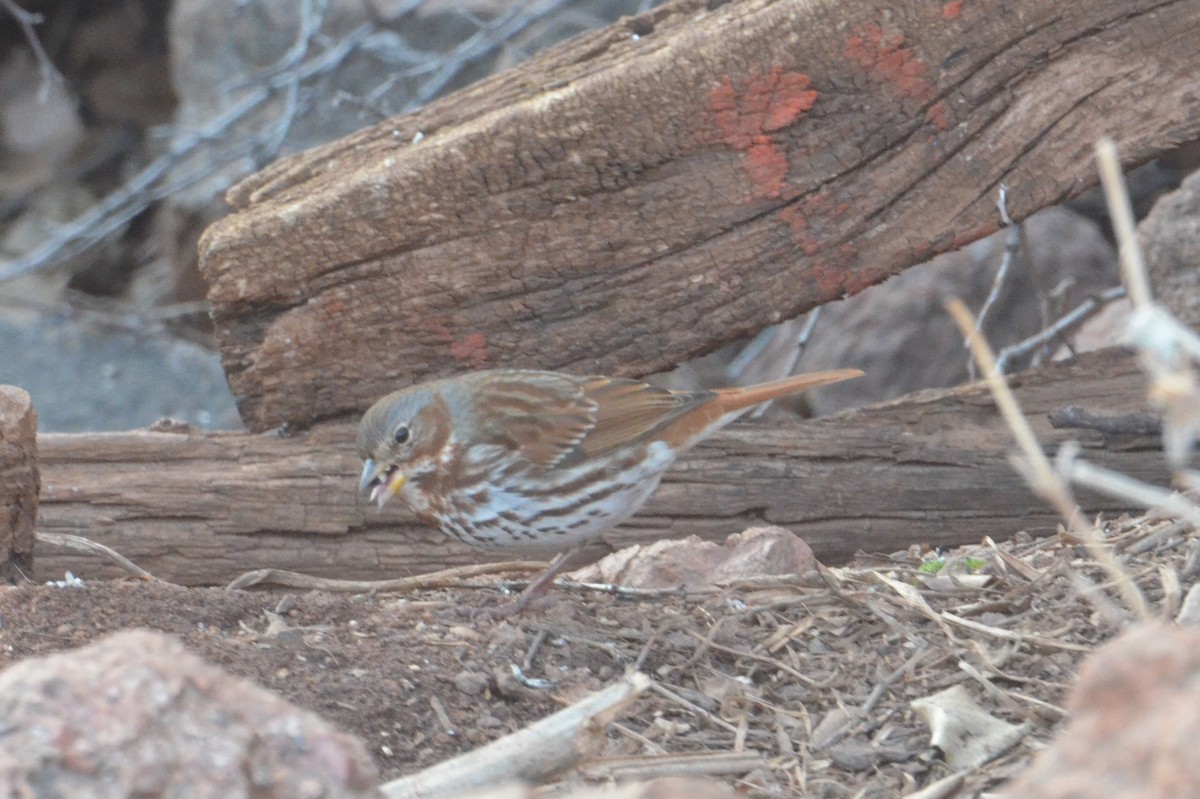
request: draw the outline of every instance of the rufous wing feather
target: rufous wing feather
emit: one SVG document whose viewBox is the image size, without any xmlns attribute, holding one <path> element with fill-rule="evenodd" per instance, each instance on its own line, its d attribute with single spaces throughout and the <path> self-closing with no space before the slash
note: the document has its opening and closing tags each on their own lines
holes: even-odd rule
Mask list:
<svg viewBox="0 0 1200 799">
<path fill-rule="evenodd" d="M 526 458 L 544 468 L 570 466 L 646 440 L 660 438 L 677 447 L 696 440 L 730 413 L 790 394 L 860 376 L 860 370 L 846 369 L 800 375 L 756 386 L 694 391 L 674 391 L 634 380 L 599 377 L 576 377 L 548 372 L 516 371 L 497 374 L 480 386 L 478 421 L 481 440 L 519 449 Z"/>
<path fill-rule="evenodd" d="M 596 405 L 584 392 L 582 378 L 548 372 L 512 370 L 490 374 L 476 389 L 476 420 L 478 441 L 516 449 L 526 458 L 541 467 L 548 468 L 558 465 L 566 455 L 574 451 L 595 426 Z"/>
<path fill-rule="evenodd" d="M 574 460 L 604 455 L 626 445 L 633 444 L 652 436 L 684 415 L 714 398 L 716 393 L 708 391 L 674 391 L 634 380 L 599 377 L 586 378 L 585 393 L 596 405 L 595 425 L 580 443 L 578 452 L 572 455 Z"/>
</svg>

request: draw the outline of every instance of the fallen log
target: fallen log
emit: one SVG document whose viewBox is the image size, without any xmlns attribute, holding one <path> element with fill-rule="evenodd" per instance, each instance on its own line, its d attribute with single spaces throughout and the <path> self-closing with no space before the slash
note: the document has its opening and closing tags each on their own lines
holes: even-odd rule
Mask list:
<svg viewBox="0 0 1200 799">
<path fill-rule="evenodd" d="M 470 563 L 505 559 L 463 546 L 419 524 L 394 502 L 381 512 L 357 499 L 353 425 L 335 422 L 295 435 L 166 431 L 43 435 L 39 440 L 43 487 L 39 530 L 83 536 L 113 548 L 159 578 L 190 585 L 223 584 L 251 569 L 276 568 L 344 579 L 388 579 Z M 947 546 L 980 541 L 981 536 L 1007 537 L 1022 529 L 1036 535 L 1053 532 L 1058 519 L 1027 489 L 1006 460 L 1012 443 L 982 384 L 923 392 L 889 403 L 807 423 L 732 426 L 682 458 L 640 515 L 608 536 L 612 547 L 692 534 L 714 541 L 753 525 L 780 524 L 806 539 L 822 562 L 837 564 L 861 549 L 888 552 L 916 543 Z M 1168 477 L 1157 439 L 1140 434 L 1106 439 L 1098 432 L 1052 428 L 1047 415 L 1072 404 L 1097 415 L 1144 412 L 1144 383 L 1130 355 L 1107 350 L 1014 378 L 1014 386 L 1044 445 L 1052 449 L 1068 438 L 1082 439 L 1087 457 L 1137 478 L 1164 483 Z M 111 577 L 123 573 L 107 559 L 37 546 L 37 577 L 60 577 L 66 569 L 85 577 Z M 1102 496 L 1080 495 L 1088 513 L 1121 511 L 1127 506 Z"/>
<path fill-rule="evenodd" d="M 0 385 L 0 580 L 10 583 L 22 581 L 32 573 L 35 523 L 39 496 L 39 470 L 36 439 L 37 415 L 28 392 L 14 386 Z"/>
<path fill-rule="evenodd" d="M 1026 0 L 949 2 L 854 0 L 832 3 L 684 0 L 575 39 L 516 68 L 361 133 L 273 164 L 229 193 L 237 212 L 214 225 L 201 241 L 201 269 L 208 282 L 225 367 L 244 421 L 252 431 L 350 416 L 400 384 L 480 366 L 513 365 L 629 375 L 656 372 L 985 235 L 997 228 L 997 188 L 1007 185 L 1007 211 L 1018 220 L 1093 183 L 1092 142 L 1102 132 L 1117 139 L 1126 162 L 1139 162 L 1200 133 L 1199 52 L 1200 4 L 1186 0 L 1101 0 L 1068 4 Z"/>
</svg>

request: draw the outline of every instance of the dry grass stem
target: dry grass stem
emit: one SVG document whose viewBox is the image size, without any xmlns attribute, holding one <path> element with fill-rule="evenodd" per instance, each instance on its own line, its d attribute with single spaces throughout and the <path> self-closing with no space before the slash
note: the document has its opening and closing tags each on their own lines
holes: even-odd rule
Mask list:
<svg viewBox="0 0 1200 799">
<path fill-rule="evenodd" d="M 504 563 L 476 564 L 438 571 L 411 577 L 388 580 L 365 581 L 324 578 L 280 569 L 261 569 L 245 573 L 226 586 L 227 590 L 243 589 L 259 585 L 268 585 L 345 593 L 403 592 L 447 587 L 495 589 L 495 585 L 476 585 L 468 582 L 468 578 L 494 574 L 509 574 L 514 572 L 535 573 L 544 569 L 546 564 L 542 562 L 513 561 Z"/>
<path fill-rule="evenodd" d="M 975 328 L 970 312 L 959 299 L 952 299 L 946 305 L 963 335 L 970 340 L 973 353 L 1002 415 L 1013 433 L 1024 457 L 1021 472 L 1034 491 L 1051 503 L 1067 522 L 1069 529 L 1082 540 L 1092 556 L 1106 571 L 1128 607 L 1139 620 L 1147 620 L 1150 615 L 1145 599 L 1126 573 L 1120 563 L 1083 516 L 1067 485 L 1056 473 L 996 364 L 991 348 Z"/>
<path fill-rule="evenodd" d="M 140 578 L 153 581 L 161 581 L 156 577 L 135 564 L 124 556 L 107 546 L 83 537 L 66 534 L 39 532 L 34 535 L 36 540 L 43 543 L 61 547 L 78 552 L 101 555 L 116 564 L 129 573 Z"/>
<path fill-rule="evenodd" d="M 1115 143 L 1110 139 L 1103 139 L 1096 145 L 1096 156 L 1120 256 L 1122 279 L 1134 307 L 1127 329 L 1127 337 L 1138 349 L 1142 367 L 1150 380 L 1149 394 L 1152 401 L 1162 409 L 1164 450 L 1168 460 L 1177 473 L 1186 468 L 1196 439 L 1200 436 L 1200 387 L 1192 361 L 1200 360 L 1200 336 L 1180 322 L 1165 309 L 1154 304 L 1142 252 L 1137 238 L 1132 209 L 1117 156 Z"/>
<path fill-rule="evenodd" d="M 1034 634 L 1020 633 L 984 624 L 955 614 L 948 611 L 943 611 L 940 616 L 947 621 L 965 628 L 1002 640 L 1017 641 L 1048 649 L 1059 649 L 1078 652 L 1090 652 L 1092 647 Z"/>
<path fill-rule="evenodd" d="M 1104 137 L 1095 146 L 1100 177 L 1115 236 L 1118 242 L 1122 276 L 1122 281 L 1135 308 L 1144 308 L 1152 302 L 1152 297 L 1141 250 L 1137 243 L 1135 218 L 1118 157 L 1116 145 L 1112 138 Z"/>
</svg>

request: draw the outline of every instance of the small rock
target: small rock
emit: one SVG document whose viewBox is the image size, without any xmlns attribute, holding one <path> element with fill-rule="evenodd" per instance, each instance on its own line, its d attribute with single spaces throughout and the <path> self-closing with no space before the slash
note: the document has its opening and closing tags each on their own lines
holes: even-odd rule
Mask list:
<svg viewBox="0 0 1200 799">
<path fill-rule="evenodd" d="M 1161 198 L 1139 227 L 1139 235 L 1144 251 L 1147 268 L 1156 299 L 1162 303 L 1184 324 L 1195 327 L 1200 325 L 1200 272 L 1196 268 L 1200 261 L 1200 171 L 1185 178 L 1179 189 Z"/>
<path fill-rule="evenodd" d="M 1195 742 L 1200 729 L 1200 629 L 1141 624 L 1086 658 L 1068 704 L 1070 722 L 1003 796 L 1026 799 L 1066 799 L 1070 797 L 1111 797 L 1115 799 L 1179 799 L 1195 796 L 1200 782 L 1200 760 L 1195 757 Z"/>
<path fill-rule="evenodd" d="M 621 550 L 571 575 L 573 579 L 588 582 L 600 582 L 639 588 L 667 588 L 679 586 L 692 589 L 748 578 L 805 573 L 815 568 L 815 558 L 807 543 L 781 526 L 754 527 L 728 537 L 723 545 L 701 540 L 694 536 L 679 540 L 661 540 L 645 546 L 635 545 Z"/>
<path fill-rule="evenodd" d="M 828 750 L 829 756 L 836 766 L 848 771 L 855 772 L 864 771 L 872 767 L 879 761 L 872 745 L 851 739 L 847 739 L 830 746 Z"/>
<path fill-rule="evenodd" d="M 67 796 L 79 798 L 308 799 L 375 796 L 376 771 L 364 745 L 308 711 L 298 709 L 271 692 L 230 675 L 187 652 L 179 641 L 163 634 L 138 630 L 116 633 L 80 650 L 19 662 L 0 674 L 0 713 L 6 737 L 0 751 L 0 796 Z"/>
<path fill-rule="evenodd" d="M 488 675 L 484 673 L 473 671 L 461 671 L 453 677 L 453 681 L 456 687 L 463 693 L 470 696 L 479 696 L 483 694 L 489 685 L 490 679 Z"/>
</svg>

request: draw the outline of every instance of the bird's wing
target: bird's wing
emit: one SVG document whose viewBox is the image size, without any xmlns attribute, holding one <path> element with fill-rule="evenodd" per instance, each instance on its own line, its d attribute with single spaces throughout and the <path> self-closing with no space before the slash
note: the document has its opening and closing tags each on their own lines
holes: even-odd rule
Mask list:
<svg viewBox="0 0 1200 799">
<path fill-rule="evenodd" d="M 475 415 L 478 437 L 481 442 L 519 450 L 526 459 L 544 468 L 553 467 L 578 446 L 595 426 L 597 406 L 585 393 L 583 379 L 551 372 L 506 370 L 488 375 L 476 388 Z"/>
<path fill-rule="evenodd" d="M 518 449 L 525 457 L 542 468 L 571 465 L 612 452 L 625 445 L 641 442 L 670 424 L 716 395 L 709 391 L 677 392 L 633 380 L 598 377 L 579 377 L 550 372 L 508 371 L 491 375 L 477 390 L 476 421 L 481 441 Z"/>
<path fill-rule="evenodd" d="M 717 395 L 708 391 L 674 391 L 633 380 L 598 377 L 585 378 L 584 393 L 596 406 L 594 425 L 581 442 L 576 450 L 564 458 L 565 462 L 604 455 L 626 445 L 638 443 L 663 430 L 694 409 L 708 402 Z"/>
</svg>

